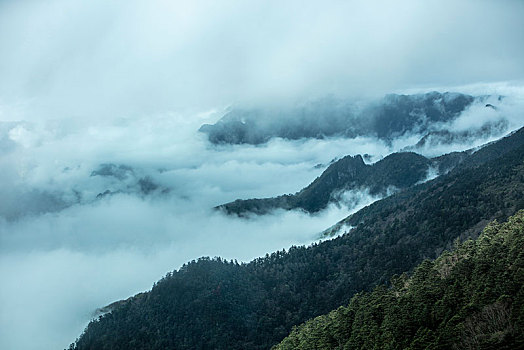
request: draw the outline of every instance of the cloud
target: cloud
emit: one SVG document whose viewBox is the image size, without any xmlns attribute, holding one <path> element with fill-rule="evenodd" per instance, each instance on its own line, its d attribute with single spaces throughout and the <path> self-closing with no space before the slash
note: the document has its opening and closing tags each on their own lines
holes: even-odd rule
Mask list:
<svg viewBox="0 0 524 350">
<path fill-rule="evenodd" d="M 417 142 L 422 135 L 408 135 L 389 144 L 370 138 L 287 141 L 277 138 L 262 146 L 211 146 L 197 130 L 202 124 L 216 122 L 230 104 L 290 103 L 331 94 L 361 98 L 414 88 L 418 92 L 428 91 L 427 86 L 441 86 L 440 91 L 482 92 L 508 95 L 496 112 L 479 108 L 465 113 L 452 127 L 466 130 L 481 114 L 484 121 L 503 114 L 512 129 L 522 125 L 522 87 L 517 83 L 491 83 L 495 81 L 524 81 L 524 57 L 522 17 L 523 2 L 413 1 L 307 1 L 191 1 L 80 1 L 54 0 L 44 1 L 0 1 L 0 222 L 0 348 L 32 349 L 65 347 L 78 336 L 96 308 L 147 289 L 165 273 L 196 257 L 206 255 L 245 260 L 295 244 L 309 244 L 317 234 L 348 214 L 350 209 L 333 207 L 313 217 L 299 212 L 276 211 L 273 215 L 242 220 L 211 211 L 213 206 L 239 198 L 264 197 L 296 192 L 316 178 L 331 160 L 350 154 L 371 154 L 370 162 Z M 123 183 L 114 177 L 90 176 L 102 163 L 132 167 L 137 179 L 147 178 L 169 191 L 141 195 L 132 179 Z M 349 203 L 363 205 L 371 200 L 364 191 L 346 194 Z M 432 148 L 436 154 L 458 147 L 465 150 L 486 140 Z M 107 190 L 117 193 L 100 199 L 95 198 Z"/>
<path fill-rule="evenodd" d="M 319 232 L 347 215 L 347 208 L 334 208 L 314 217 L 298 212 L 276 212 L 271 216 L 241 220 L 211 211 L 213 206 L 241 197 L 267 196 L 296 191 L 311 182 L 323 170 L 314 166 L 326 163 L 349 152 L 372 152 L 378 156 L 391 152 L 387 146 L 373 139 L 339 140 L 306 140 L 291 142 L 276 139 L 262 147 L 212 147 L 197 130 L 200 124 L 218 116 L 207 113 L 190 115 L 168 113 L 139 118 L 116 118 L 104 121 L 44 120 L 0 123 L 3 156 L 0 160 L 0 254 L 1 306 L 0 330 L 1 347 L 25 349 L 65 347 L 78 336 L 96 308 L 147 289 L 164 274 L 190 260 L 205 255 L 233 258 L 245 261 L 294 244 L 307 244 L 315 240 Z M 91 176 L 100 164 L 127 165 L 137 177 L 148 176 L 156 183 L 171 190 L 165 194 L 153 193 L 146 197 L 129 187 L 131 170 L 120 181 L 114 176 Z M 96 199 L 106 189 L 123 191 L 114 195 Z"/>
<path fill-rule="evenodd" d="M 315 217 L 297 212 L 281 212 L 271 216 L 242 220 L 224 216 L 207 208 L 194 208 L 194 202 L 167 203 L 151 202 L 125 195 L 87 206 L 75 206 L 57 213 L 35 217 L 19 222 L 2 224 L 2 253 L 0 257 L 0 277 L 2 284 L 0 291 L 2 314 L 0 318 L 2 347 L 22 349 L 51 348 L 65 347 L 79 335 L 97 308 L 147 289 L 167 272 L 179 267 L 184 263 L 201 256 L 218 256 L 244 261 L 297 244 L 307 244 L 315 240 L 319 231 L 348 215 L 345 208 L 334 208 Z"/>
<path fill-rule="evenodd" d="M 1 347 L 31 349 L 45 345 L 50 348 L 64 347 L 78 336 L 96 308 L 147 289 L 164 274 L 190 260 L 204 255 L 225 257 L 245 261 L 294 244 L 308 244 L 318 238 L 318 234 L 349 214 L 353 206 L 360 207 L 378 199 L 369 197 L 365 189 L 344 194 L 348 207 L 331 207 L 318 215 L 310 216 L 300 212 L 276 211 L 271 215 L 243 220 L 212 211 L 211 207 L 239 198 L 264 197 L 296 192 L 317 177 L 331 160 L 347 155 L 369 153 L 373 162 L 420 139 L 420 135 L 409 135 L 390 144 L 372 138 L 308 140 L 290 141 L 275 139 L 262 146 L 212 146 L 197 130 L 201 123 L 219 119 L 220 112 L 189 115 L 173 113 L 159 114 L 141 118 L 119 118 L 103 121 L 79 121 L 61 120 L 2 123 L 0 139 L 6 140 L 2 149 L 0 193 L 0 295 L 2 314 L 0 319 Z M 127 165 L 137 177 L 146 176 L 169 192 L 142 195 L 127 176 L 120 181 L 114 176 L 91 176 L 100 164 Z M 121 191 L 98 200 L 96 195 L 108 189 Z M 462 123 L 472 122 L 476 114 L 467 112 Z M 35 334 L 30 340 L 27 333 Z"/>
<path fill-rule="evenodd" d="M 27 118 L 106 118 L 110 116 L 141 115 L 183 108 L 198 108 L 254 101 L 286 100 L 330 93 L 346 95 L 378 95 L 404 88 L 442 84 L 451 85 L 524 79 L 524 49 L 520 44 L 524 31 L 521 21 L 524 5 L 521 1 L 490 2 L 486 1 L 366 1 L 311 1 L 305 4 L 301 1 L 257 1 L 248 3 L 232 0 L 217 3 L 210 1 L 118 1 L 114 2 L 53 0 L 44 3 L 33 1 L 0 3 L 0 49 L 3 54 L 0 60 L 0 98 L 6 112 L 1 118 L 13 118 L 12 114 L 22 114 Z"/>
</svg>

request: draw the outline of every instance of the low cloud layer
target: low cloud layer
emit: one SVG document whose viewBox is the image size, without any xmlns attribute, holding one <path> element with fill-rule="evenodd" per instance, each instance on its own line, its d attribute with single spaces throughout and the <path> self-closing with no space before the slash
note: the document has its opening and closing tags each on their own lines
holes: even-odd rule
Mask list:
<svg viewBox="0 0 524 350">
<path fill-rule="evenodd" d="M 372 139 L 344 140 L 308 140 L 293 142 L 275 140 L 263 147 L 212 147 L 197 130 L 201 123 L 217 116 L 206 114 L 190 116 L 171 114 L 139 119 L 119 119 L 95 123 L 56 121 L 3 123 L 2 137 L 5 141 L 0 162 L 2 177 L 0 188 L 0 259 L 1 301 L 0 331 L 1 347 L 25 349 L 65 347 L 79 335 L 96 308 L 145 290 L 166 273 L 193 259 L 206 255 L 238 259 L 244 261 L 296 244 L 308 244 L 316 239 L 319 232 L 347 215 L 348 208 L 333 208 L 314 217 L 298 212 L 276 212 L 270 216 L 243 220 L 212 211 L 213 206 L 241 197 L 269 196 L 296 191 L 310 182 L 324 170 L 314 165 L 326 163 L 351 151 L 360 153 L 372 151 L 378 155 L 390 152 L 387 146 Z M 129 169 L 136 178 L 146 177 L 168 191 L 154 191 L 146 195 L 137 189 Z M 125 165 L 123 176 L 104 176 L 99 164 Z M 115 194 L 96 198 L 109 189 Z"/>
<path fill-rule="evenodd" d="M 375 200 L 364 189 L 343 195 L 346 206 L 332 207 L 313 217 L 300 212 L 275 211 L 272 215 L 247 219 L 226 216 L 210 208 L 238 198 L 264 197 L 296 192 L 316 178 L 332 160 L 343 156 L 367 153 L 371 162 L 416 143 L 422 135 L 408 135 L 389 144 L 374 138 L 306 140 L 290 141 L 274 139 L 262 146 L 241 145 L 213 146 L 197 130 L 202 123 L 218 120 L 220 111 L 189 115 L 170 113 L 140 118 L 88 122 L 67 120 L 10 122 L 0 124 L 2 142 L 0 164 L 2 179 L 0 187 L 0 271 L 1 288 L 0 345 L 7 348 L 32 349 L 43 346 L 51 348 L 64 347 L 78 336 L 96 308 L 147 289 L 167 272 L 190 260 L 206 255 L 245 261 L 294 244 L 307 244 L 319 238 L 318 234 L 349 214 L 353 210 Z M 507 97 L 516 103 L 500 108 L 513 128 L 519 123 L 519 94 Z M 479 139 L 463 144 L 449 144 L 426 150 L 436 156 L 447 149 L 466 149 L 490 140 Z M 477 113 L 468 110 L 456 121 L 458 129 L 476 124 Z M 136 184 L 141 177 L 148 179 L 160 189 L 144 193 Z M 121 173 L 109 176 L 108 169 L 121 169 Z M 113 193 L 102 197 L 98 195 L 108 190 Z M 113 168 L 100 165 L 114 164 Z"/>
<path fill-rule="evenodd" d="M 333 207 L 313 217 L 300 212 L 277 211 L 268 216 L 243 219 L 225 216 L 210 208 L 240 198 L 265 197 L 296 192 L 314 180 L 332 160 L 346 155 L 367 154 L 370 162 L 417 143 L 423 135 L 406 135 L 390 144 L 370 137 L 288 141 L 276 138 L 261 146 L 212 146 L 198 129 L 203 123 L 215 123 L 230 105 L 294 104 L 333 94 L 363 100 L 392 92 L 457 91 L 474 95 L 487 94 L 507 96 L 497 110 L 474 105 L 449 126 L 458 132 L 502 116 L 508 120 L 508 130 L 522 126 L 524 66 L 523 25 L 524 3 L 520 1 L 350 1 L 251 1 L 112 1 L 0 1 L 0 214 L 0 349 L 64 348 L 78 336 L 96 308 L 147 289 L 164 274 L 201 255 L 219 256 L 246 261 L 271 251 L 314 241 L 319 233 L 350 213 L 350 207 Z M 437 144 L 419 150 L 430 156 L 477 146 L 497 136 L 449 144 Z M 361 206 L 373 200 L 363 191 L 344 195 L 349 206 Z M 96 172 L 103 163 L 130 170 L 121 178 Z"/>
<path fill-rule="evenodd" d="M 315 239 L 318 232 L 347 215 L 348 210 L 335 208 L 317 217 L 291 212 L 250 220 L 229 218 L 204 210 L 193 212 L 177 212 L 181 207 L 159 206 L 133 198 L 117 198 L 93 207 L 71 208 L 57 214 L 28 219 L 19 224 L 3 225 L 1 235 L 10 234 L 12 239 L 3 240 L 2 247 L 11 251 L 0 254 L 0 277 L 3 283 L 0 291 L 2 314 L 0 318 L 2 347 L 19 349 L 64 348 L 79 335 L 97 308 L 148 289 L 167 272 L 179 267 L 184 263 L 201 256 L 217 256 L 244 261 L 296 244 L 307 244 Z"/>
</svg>

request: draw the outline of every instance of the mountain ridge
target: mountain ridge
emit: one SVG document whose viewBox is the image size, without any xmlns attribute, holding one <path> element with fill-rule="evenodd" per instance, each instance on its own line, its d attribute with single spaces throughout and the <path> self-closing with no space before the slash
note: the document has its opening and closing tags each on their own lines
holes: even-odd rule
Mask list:
<svg viewBox="0 0 524 350">
<path fill-rule="evenodd" d="M 373 289 L 377 284 L 387 283 L 393 275 L 409 271 L 427 258 L 434 258 L 453 245 L 454 240 L 476 237 L 487 223 L 493 219 L 504 220 L 524 207 L 524 146 L 514 139 L 522 139 L 523 128 L 508 138 L 487 146 L 474 160 L 472 164 L 374 203 L 346 219 L 354 228 L 347 234 L 307 247 L 291 247 L 288 251 L 276 252 L 246 264 L 206 258 L 191 262 L 157 282 L 151 291 L 118 306 L 111 312 L 90 323 L 83 334 L 70 349 L 163 349 L 168 348 L 187 349 L 204 348 L 227 349 L 267 349 L 287 336 L 293 326 L 347 304 L 355 293 Z M 504 152 L 499 149 L 514 145 Z"/>
<path fill-rule="evenodd" d="M 495 221 L 488 225 L 478 239 L 466 241 L 443 253 L 434 261 L 426 260 L 416 267 L 411 277 L 404 274 L 393 278 L 389 287 L 384 285 L 378 286 L 371 292 L 356 294 L 348 304 L 293 328 L 289 336 L 272 349 L 276 350 L 335 349 L 349 348 L 354 349 L 385 348 L 423 349 L 434 348 L 471 349 L 515 349 L 524 346 L 524 280 L 521 273 L 524 266 L 524 210 L 520 210 L 505 223 L 499 224 Z"/>
<path fill-rule="evenodd" d="M 214 124 L 205 124 L 200 127 L 199 131 L 207 135 L 211 144 L 263 144 L 276 137 L 292 140 L 307 138 L 345 137 L 370 136 L 389 142 L 402 135 L 416 133 L 424 135 L 454 120 L 472 104 L 476 103 L 496 111 L 492 104 L 484 104 L 489 98 L 494 99 L 493 103 L 497 104 L 503 100 L 502 96 L 473 96 L 461 93 L 432 91 L 427 93 L 409 95 L 389 94 L 380 99 L 362 105 L 333 97 L 328 97 L 292 107 L 240 108 L 232 108 Z M 490 125 L 489 123 L 474 130 L 474 133 L 491 132 L 493 128 L 504 126 Z"/>
<path fill-rule="evenodd" d="M 474 165 L 478 155 L 471 156 L 482 149 L 485 145 L 479 149 L 471 149 L 460 152 L 453 152 L 433 158 L 428 158 L 413 152 L 396 152 L 391 154 L 371 165 L 365 164 L 361 155 L 351 156 L 346 156 L 330 164 L 323 173 L 310 184 L 294 194 L 289 194 L 266 198 L 240 199 L 214 207 L 230 215 L 247 216 L 251 214 L 262 215 L 267 214 L 276 209 L 283 209 L 287 210 L 300 209 L 310 213 L 315 213 L 326 208 L 329 203 L 337 203 L 337 195 L 347 190 L 367 190 L 371 196 L 384 197 L 394 191 L 403 190 L 430 178 L 429 172 L 433 171 L 435 176 L 447 173 L 457 166 L 465 167 Z M 487 160 L 516 145 L 508 145 L 489 152 L 493 155 L 485 154 Z M 511 138 L 517 143 L 524 143 L 524 138 Z M 523 130 L 517 130 L 507 136 L 516 133 L 523 133 Z M 502 138 L 500 142 L 504 143 L 506 138 Z M 483 150 L 480 154 L 484 154 Z"/>
</svg>

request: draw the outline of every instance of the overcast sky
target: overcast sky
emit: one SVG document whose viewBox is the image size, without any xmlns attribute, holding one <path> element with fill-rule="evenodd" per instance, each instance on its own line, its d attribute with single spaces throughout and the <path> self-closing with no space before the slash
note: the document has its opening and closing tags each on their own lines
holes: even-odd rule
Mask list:
<svg viewBox="0 0 524 350">
<path fill-rule="evenodd" d="M 462 131 L 502 116 L 508 119 L 510 128 L 522 127 L 524 99 L 524 0 L 354 1 L 281 1 L 55 0 L 0 1 L 0 349 L 64 348 L 80 334 L 96 308 L 150 288 L 157 279 L 189 260 L 208 254 L 245 260 L 296 244 L 307 244 L 316 239 L 318 233 L 349 214 L 349 208 L 333 206 L 316 216 L 279 211 L 270 216 L 243 220 L 211 211 L 213 206 L 238 198 L 264 197 L 296 192 L 316 178 L 333 158 L 368 153 L 374 160 L 417 142 L 421 135 L 408 135 L 390 144 L 371 138 L 285 141 L 279 138 L 259 147 L 242 145 L 213 147 L 198 130 L 200 125 L 218 120 L 227 106 L 295 102 L 332 94 L 342 97 L 369 98 L 391 92 L 458 91 L 473 94 L 501 94 L 509 97 L 494 111 L 477 102 L 452 123 L 450 129 Z M 126 164 L 171 191 L 145 197 L 133 190 L 133 178 L 121 184 L 113 178 L 89 176 L 102 163 Z M 467 144 L 432 147 L 428 155 L 475 146 L 492 139 L 483 139 Z M 364 190 L 348 194 L 361 205 L 375 200 Z M 98 201 L 96 195 L 110 188 L 123 192 Z"/>
<path fill-rule="evenodd" d="M 235 103 L 263 102 L 269 100 L 306 98 L 331 93 L 346 95 L 375 95 L 418 86 L 453 85 L 524 79 L 524 2 L 519 0 L 487 1 L 483 0 L 369 1 L 173 1 L 165 0 L 135 1 L 25 0 L 27 1 L 0 1 L 0 119 L 11 120 L 22 114 L 25 118 L 87 117 L 91 118 L 143 114 L 182 108 L 201 109 Z"/>
</svg>

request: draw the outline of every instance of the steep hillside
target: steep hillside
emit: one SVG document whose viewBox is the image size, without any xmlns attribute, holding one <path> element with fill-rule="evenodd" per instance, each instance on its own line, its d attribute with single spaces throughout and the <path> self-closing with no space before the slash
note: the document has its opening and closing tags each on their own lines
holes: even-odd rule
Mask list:
<svg viewBox="0 0 524 350">
<path fill-rule="evenodd" d="M 379 286 L 370 293 L 360 293 L 353 298 L 347 307 L 343 306 L 326 315 L 317 317 L 294 329 L 274 350 L 337 349 L 515 349 L 524 347 L 524 212 L 522 209 L 505 224 L 491 223 L 476 241 L 469 240 L 459 245 L 451 252 L 446 252 L 434 261 L 424 260 L 408 279 L 406 273 L 391 280 L 391 287 Z"/>
<path fill-rule="evenodd" d="M 158 282 L 151 290 L 117 306 L 113 311 L 90 323 L 85 332 L 71 349 L 266 349 L 279 342 L 291 331 L 292 326 L 347 304 L 354 294 L 388 282 L 393 275 L 409 271 L 426 259 L 437 257 L 443 250 L 451 247 L 457 238 L 476 237 L 487 223 L 493 219 L 504 220 L 524 206 L 524 145 L 493 158 L 490 149 L 500 147 L 499 142 L 487 146 L 477 157 L 478 164 L 455 170 L 434 180 L 414 187 L 369 206 L 347 219 L 347 223 L 354 227 L 348 234 L 308 247 L 293 247 L 288 251 L 277 252 L 246 264 L 206 258 L 191 262 Z M 509 138 L 519 137 L 518 132 Z M 500 142 L 512 143 L 507 139 Z"/>
</svg>

